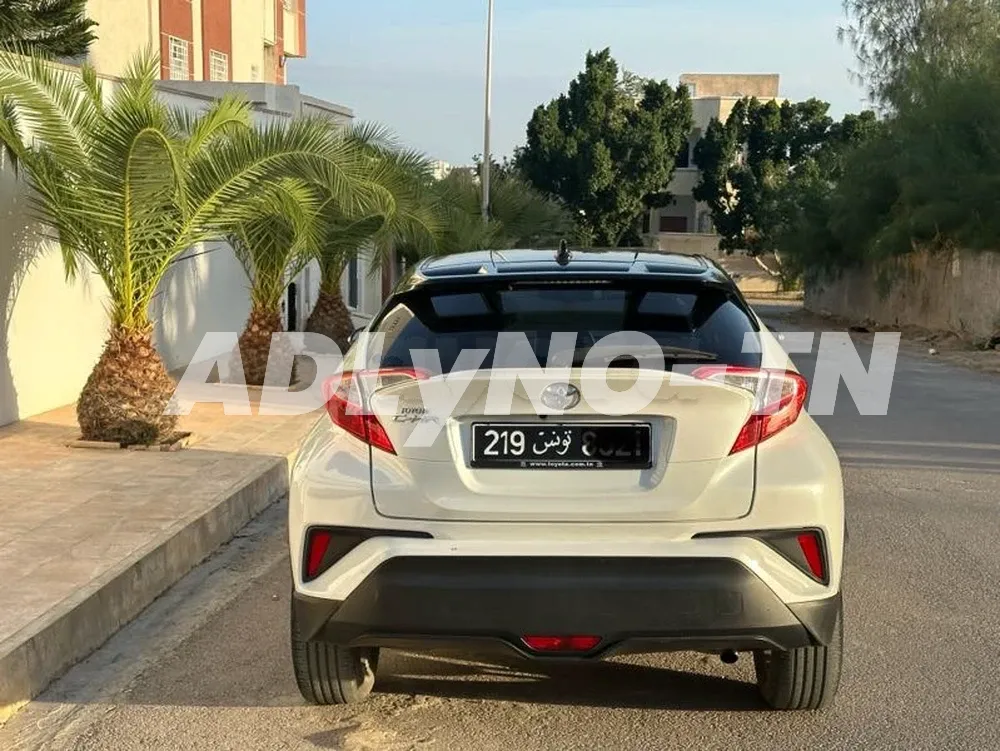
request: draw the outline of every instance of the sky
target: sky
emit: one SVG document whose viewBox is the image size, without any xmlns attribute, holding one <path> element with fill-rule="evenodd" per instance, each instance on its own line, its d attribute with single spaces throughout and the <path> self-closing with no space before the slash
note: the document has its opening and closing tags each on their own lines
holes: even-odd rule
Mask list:
<svg viewBox="0 0 1000 751">
<path fill-rule="evenodd" d="M 834 117 L 864 108 L 863 92 L 850 78 L 853 56 L 837 39 L 837 28 L 844 21 L 839 0 L 495 0 L 492 153 L 506 156 L 525 139 L 525 127 L 535 107 L 559 96 L 582 68 L 587 51 L 609 47 L 621 65 L 641 75 L 675 82 L 682 73 L 780 73 L 782 96 L 795 100 L 814 96 L 830 102 Z M 308 0 L 308 58 L 289 61 L 289 80 L 307 93 L 350 107 L 360 121 L 375 121 L 390 127 L 404 144 L 455 165 L 471 163 L 473 155 L 482 153 L 487 0 Z"/>
</svg>

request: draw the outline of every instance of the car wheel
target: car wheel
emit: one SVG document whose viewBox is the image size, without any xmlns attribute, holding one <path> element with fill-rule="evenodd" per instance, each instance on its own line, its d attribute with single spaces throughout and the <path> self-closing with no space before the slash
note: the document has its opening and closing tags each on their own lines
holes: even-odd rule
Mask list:
<svg viewBox="0 0 1000 751">
<path fill-rule="evenodd" d="M 376 648 L 352 648 L 319 641 L 302 639 L 293 607 L 291 617 L 291 646 L 293 666 L 298 688 L 307 702 L 317 705 L 351 704 L 360 702 L 367 698 L 373 689 L 380 651 Z"/>
<path fill-rule="evenodd" d="M 787 651 L 769 650 L 758 650 L 753 653 L 758 687 L 763 698 L 773 709 L 786 710 L 821 709 L 830 705 L 839 686 L 842 665 L 843 643 L 842 613 L 838 613 L 834 626 L 833 638 L 828 646 L 810 646 Z"/>
</svg>

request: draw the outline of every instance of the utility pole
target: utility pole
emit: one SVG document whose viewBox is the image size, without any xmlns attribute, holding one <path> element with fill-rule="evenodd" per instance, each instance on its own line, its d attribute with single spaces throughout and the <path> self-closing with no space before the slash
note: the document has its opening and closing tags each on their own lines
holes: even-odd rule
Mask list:
<svg viewBox="0 0 1000 751">
<path fill-rule="evenodd" d="M 483 160 L 481 181 L 482 185 L 482 214 L 484 223 L 489 221 L 491 162 L 491 149 L 490 145 L 491 125 L 492 71 L 493 36 L 494 0 L 488 0 L 487 38 L 486 49 L 485 119 Z"/>
</svg>

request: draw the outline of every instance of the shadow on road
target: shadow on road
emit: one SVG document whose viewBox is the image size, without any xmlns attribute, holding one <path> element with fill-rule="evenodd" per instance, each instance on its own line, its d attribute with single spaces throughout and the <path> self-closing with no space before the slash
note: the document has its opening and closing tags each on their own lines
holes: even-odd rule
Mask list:
<svg viewBox="0 0 1000 751">
<path fill-rule="evenodd" d="M 620 662 L 532 663 L 490 655 L 487 661 L 469 661 L 469 655 L 448 659 L 442 656 L 426 656 L 407 653 L 392 653 L 392 658 L 384 663 L 385 670 L 380 670 L 376 690 L 380 694 L 418 695 L 442 698 L 597 707 L 719 711 L 761 711 L 766 709 L 752 684 L 738 680 L 662 667 Z"/>
</svg>

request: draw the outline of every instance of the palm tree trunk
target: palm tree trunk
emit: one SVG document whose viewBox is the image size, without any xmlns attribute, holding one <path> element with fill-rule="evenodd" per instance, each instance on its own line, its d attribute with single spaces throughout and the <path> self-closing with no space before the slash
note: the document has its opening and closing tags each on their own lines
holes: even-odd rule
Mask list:
<svg viewBox="0 0 1000 751">
<path fill-rule="evenodd" d="M 77 404 L 77 416 L 84 440 L 117 442 L 123 445 L 150 444 L 168 436 L 176 428 L 177 416 L 164 414 L 176 386 L 154 346 L 151 329 L 135 330 L 118 327 L 113 330 L 101 356 L 83 388 Z"/>
<path fill-rule="evenodd" d="M 281 377 L 291 364 L 291 374 L 290 381 L 294 383 L 296 379 L 294 351 L 289 341 L 283 336 L 275 340 L 275 360 L 269 363 L 272 343 L 272 334 L 284 332 L 280 310 L 254 306 L 251 311 L 245 328 L 238 340 L 238 348 L 232 354 L 233 359 L 240 357 L 246 385 L 288 387 L 290 383 L 288 377 Z"/>
<path fill-rule="evenodd" d="M 308 319 L 306 326 L 306 331 L 323 335 L 336 343 L 342 354 L 347 351 L 350 337 L 355 327 L 349 310 L 343 298 L 338 278 L 334 284 L 327 284 L 325 279 L 320 289 L 316 303 Z"/>
</svg>

